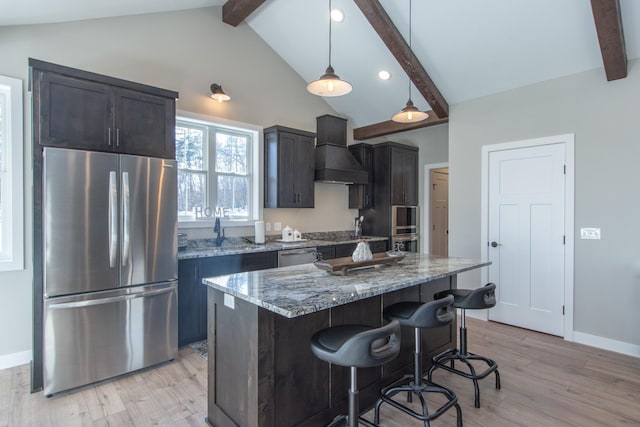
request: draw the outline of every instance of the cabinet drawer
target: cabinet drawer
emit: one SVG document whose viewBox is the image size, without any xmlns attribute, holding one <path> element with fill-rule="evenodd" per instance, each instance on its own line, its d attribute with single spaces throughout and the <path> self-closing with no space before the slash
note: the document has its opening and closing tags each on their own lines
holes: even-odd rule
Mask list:
<svg viewBox="0 0 640 427">
<path fill-rule="evenodd" d="M 387 243 L 386 239 L 381 241 L 375 241 L 369 242 L 372 253 L 376 253 L 385 252 L 387 251 Z"/>
</svg>

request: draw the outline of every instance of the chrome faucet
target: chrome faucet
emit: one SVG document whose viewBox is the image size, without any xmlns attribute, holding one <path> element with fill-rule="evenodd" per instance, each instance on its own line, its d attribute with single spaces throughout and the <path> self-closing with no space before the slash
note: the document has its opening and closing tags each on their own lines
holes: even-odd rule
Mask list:
<svg viewBox="0 0 640 427">
<path fill-rule="evenodd" d="M 362 237 L 362 224 L 364 220 L 364 216 L 359 216 L 361 217 L 356 217 L 354 221 L 355 227 L 355 238 L 358 239 Z"/>
<path fill-rule="evenodd" d="M 226 239 L 224 233 L 224 229 L 221 228 L 220 222 L 220 218 L 216 216 L 214 227 L 214 232 L 217 233 L 215 243 L 216 247 L 220 247 L 225 239 Z"/>
</svg>

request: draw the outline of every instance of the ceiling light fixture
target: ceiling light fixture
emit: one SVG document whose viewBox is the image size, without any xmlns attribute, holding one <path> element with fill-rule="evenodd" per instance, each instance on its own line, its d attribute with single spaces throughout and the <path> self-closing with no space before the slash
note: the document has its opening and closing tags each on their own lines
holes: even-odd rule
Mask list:
<svg viewBox="0 0 640 427">
<path fill-rule="evenodd" d="M 391 78 L 391 74 L 387 71 L 385 70 L 381 70 L 380 72 L 379 70 L 378 77 L 382 80 L 388 80 Z"/>
<path fill-rule="evenodd" d="M 335 22 L 341 23 L 344 19 L 344 15 L 342 11 L 338 9 L 334 9 L 332 10 L 331 11 L 331 19 Z"/>
<path fill-rule="evenodd" d="M 409 86 L 409 98 L 404 108 L 392 117 L 392 121 L 403 123 L 409 123 L 418 122 L 426 119 L 430 116 L 425 112 L 419 110 L 414 105 L 411 99 L 411 80 L 410 73 L 407 73 Z M 411 49 L 411 27 L 412 5 L 412 0 L 409 0 L 409 52 L 410 56 L 409 69 L 411 73 L 413 70 L 411 60 L 413 53 Z"/>
<path fill-rule="evenodd" d="M 232 98 L 224 92 L 221 85 L 215 84 L 216 83 L 212 84 L 211 83 L 210 89 L 212 93 L 211 93 L 210 97 L 214 99 L 219 102 L 223 102 L 228 101 Z"/>
<path fill-rule="evenodd" d="M 331 22 L 332 20 L 330 16 L 329 23 L 329 65 L 323 75 L 319 79 L 312 82 L 307 85 L 307 90 L 314 95 L 331 97 L 344 95 L 349 93 L 352 89 L 351 84 L 345 81 L 340 79 L 338 75 L 336 75 L 331 63 L 331 29 L 332 25 Z M 329 0 L 329 9 L 330 15 L 332 10 L 331 5 L 331 0 Z"/>
</svg>

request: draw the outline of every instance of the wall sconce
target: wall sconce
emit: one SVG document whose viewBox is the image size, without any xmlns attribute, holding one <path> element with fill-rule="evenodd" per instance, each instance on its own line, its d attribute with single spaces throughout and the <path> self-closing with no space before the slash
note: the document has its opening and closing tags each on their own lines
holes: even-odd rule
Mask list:
<svg viewBox="0 0 640 427">
<path fill-rule="evenodd" d="M 224 92 L 221 85 L 215 84 L 211 84 L 210 88 L 212 93 L 211 93 L 210 97 L 213 99 L 217 100 L 219 102 L 229 101 L 232 98 Z"/>
</svg>

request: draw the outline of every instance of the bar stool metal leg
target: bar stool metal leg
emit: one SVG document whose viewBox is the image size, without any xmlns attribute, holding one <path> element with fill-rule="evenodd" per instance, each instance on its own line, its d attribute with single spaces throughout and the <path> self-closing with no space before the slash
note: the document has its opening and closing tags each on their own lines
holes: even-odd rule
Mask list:
<svg viewBox="0 0 640 427">
<path fill-rule="evenodd" d="M 498 369 L 497 363 L 493 360 L 467 351 L 467 335 L 465 309 L 461 309 L 460 344 L 460 349 L 450 349 L 434 357 L 432 367 L 429 369 L 427 379 L 431 381 L 433 373 L 436 369 L 440 368 L 472 380 L 474 387 L 474 406 L 480 409 L 480 393 L 478 381 L 488 376 L 493 372 L 495 375 L 495 389 L 501 389 L 500 376 Z M 470 361 L 475 360 L 481 361 L 487 364 L 487 369 L 478 374 L 475 368 Z M 454 361 L 459 361 L 465 364 L 470 372 L 466 372 L 454 366 Z M 449 361 L 449 365 L 445 364 Z"/>
</svg>

